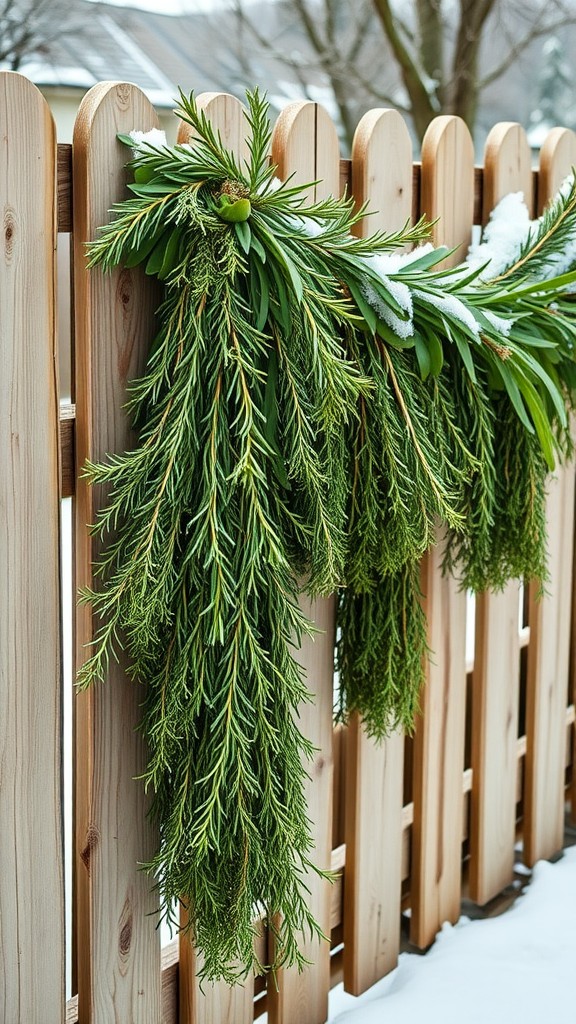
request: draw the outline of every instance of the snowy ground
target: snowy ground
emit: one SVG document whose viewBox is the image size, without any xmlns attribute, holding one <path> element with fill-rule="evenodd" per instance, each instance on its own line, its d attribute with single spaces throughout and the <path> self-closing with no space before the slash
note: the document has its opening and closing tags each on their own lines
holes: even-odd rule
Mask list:
<svg viewBox="0 0 576 1024">
<path fill-rule="evenodd" d="M 396 971 L 359 998 L 348 996 L 339 985 L 330 995 L 330 1024 L 456 1024 L 557 1024 L 573 1024 L 576 1020 L 576 847 L 571 847 L 557 863 L 540 862 L 535 867 L 531 883 L 511 908 L 499 917 L 474 921 L 464 918 L 454 927 L 447 924 L 426 956 L 403 953 Z"/>
</svg>

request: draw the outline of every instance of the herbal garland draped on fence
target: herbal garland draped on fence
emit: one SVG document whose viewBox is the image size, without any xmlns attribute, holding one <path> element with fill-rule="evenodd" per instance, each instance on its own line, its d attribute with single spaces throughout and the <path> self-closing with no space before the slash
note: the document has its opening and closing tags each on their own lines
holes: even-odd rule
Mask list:
<svg viewBox="0 0 576 1024">
<path fill-rule="evenodd" d="M 333 199 L 305 207 L 302 187 L 278 183 L 268 161 L 270 134 L 265 101 L 249 94 L 250 158 L 244 168 L 224 147 L 193 99 L 182 96 L 178 114 L 194 128 L 195 146 L 167 146 L 161 138 L 122 137 L 134 150 L 132 192 L 89 248 L 91 266 L 141 265 L 164 282 L 165 293 L 145 374 L 131 385 L 130 409 L 139 430 L 138 448 L 86 468 L 92 481 L 109 485 L 110 498 L 93 528 L 108 542 L 88 599 L 102 620 L 91 656 L 79 673 L 79 686 L 105 679 L 108 657 L 118 644 L 128 650 L 134 680 L 146 684 L 143 727 L 151 751 L 145 781 L 152 789 L 161 845 L 149 868 L 157 882 L 163 915 L 172 919 L 174 899 L 182 901 L 208 977 L 231 980 L 260 965 L 254 956 L 254 920 L 262 918 L 276 938 L 273 968 L 302 962 L 297 940 L 302 929 L 320 932 L 307 906 L 303 875 L 310 867 L 311 841 L 302 786 L 311 745 L 298 729 L 296 708 L 308 695 L 296 652 L 302 636 L 314 630 L 298 607 L 299 580 L 312 596 L 338 592 L 340 716 L 359 709 L 370 732 L 379 737 L 398 723 L 411 728 L 422 678 L 427 633 L 418 588 L 418 559 L 435 542 L 439 521 L 447 528 L 446 567 L 470 587 L 502 586 L 509 577 L 545 575 L 544 490 L 546 473 L 569 448 L 566 408 L 575 380 L 568 274 L 543 282 L 542 266 L 576 223 L 576 190 L 567 191 L 535 227 L 514 263 L 489 282 L 478 268 L 437 269 L 447 251 L 420 245 L 404 257 L 393 250 L 425 240 L 424 222 L 391 235 L 357 239 L 352 201 Z"/>
</svg>

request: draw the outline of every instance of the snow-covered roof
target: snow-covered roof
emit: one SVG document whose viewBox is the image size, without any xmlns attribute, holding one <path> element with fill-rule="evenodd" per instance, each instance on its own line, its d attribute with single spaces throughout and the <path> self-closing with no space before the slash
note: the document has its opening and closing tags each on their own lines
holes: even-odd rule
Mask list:
<svg viewBox="0 0 576 1024">
<path fill-rule="evenodd" d="M 172 108 L 179 85 L 186 91 L 217 91 L 225 88 L 243 92 L 245 86 L 237 57 L 231 54 L 229 37 L 218 29 L 218 12 L 212 8 L 210 14 L 200 6 L 177 16 L 169 5 L 166 13 L 89 0 L 75 0 L 74 25 L 49 46 L 46 53 L 36 54 L 17 69 L 40 86 L 52 86 L 85 90 L 100 81 L 117 80 L 132 82 L 141 88 L 156 106 Z M 255 4 L 257 22 L 265 27 L 270 16 L 269 4 Z"/>
</svg>

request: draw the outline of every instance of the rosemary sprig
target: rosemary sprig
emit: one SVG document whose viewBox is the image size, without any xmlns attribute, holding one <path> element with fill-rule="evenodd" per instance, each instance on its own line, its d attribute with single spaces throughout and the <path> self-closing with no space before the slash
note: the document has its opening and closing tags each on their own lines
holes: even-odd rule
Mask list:
<svg viewBox="0 0 576 1024">
<path fill-rule="evenodd" d="M 85 468 L 93 483 L 106 485 L 108 498 L 93 528 L 101 543 L 93 590 L 84 595 L 102 621 L 79 677 L 80 687 L 104 679 L 110 654 L 125 647 L 135 681 L 145 684 L 142 727 L 151 752 L 143 781 L 151 788 L 161 844 L 149 867 L 158 889 L 161 913 L 172 921 L 174 900 L 186 905 L 188 926 L 203 953 L 205 978 L 235 980 L 249 971 L 304 963 L 297 941 L 302 930 L 321 933 L 308 908 L 305 874 L 315 868 L 303 786 L 311 745 L 298 728 L 298 706 L 309 697 L 297 657 L 301 638 L 315 631 L 297 606 L 300 585 L 316 596 L 338 591 L 340 717 L 358 709 L 373 736 L 413 723 L 427 650 L 426 627 L 419 596 L 418 560 L 435 541 L 439 522 L 451 528 L 445 563 L 471 587 L 500 586 L 510 576 L 544 574 L 544 486 L 547 469 L 569 448 L 565 405 L 576 382 L 573 360 L 574 326 L 566 290 L 576 273 L 543 283 L 514 274 L 488 285 L 468 269 L 437 270 L 447 251 L 418 248 L 402 259 L 393 250 L 425 240 L 424 222 L 387 236 L 355 237 L 352 230 L 366 211 L 335 197 L 306 207 L 303 186 L 276 182 L 268 158 L 270 135 L 266 101 L 255 92 L 248 95 L 249 159 L 241 168 L 193 99 L 181 93 L 178 113 L 193 127 L 194 147 L 133 143 L 131 197 L 116 205 L 112 219 L 89 246 L 89 266 L 141 265 L 165 284 L 156 335 L 143 377 L 132 383 L 129 409 L 140 434 L 136 449 Z M 576 226 L 573 200 L 554 209 L 521 269 L 550 254 L 555 222 L 559 239 Z M 256 917 L 275 935 L 273 964 L 258 963 L 253 942 Z"/>
</svg>

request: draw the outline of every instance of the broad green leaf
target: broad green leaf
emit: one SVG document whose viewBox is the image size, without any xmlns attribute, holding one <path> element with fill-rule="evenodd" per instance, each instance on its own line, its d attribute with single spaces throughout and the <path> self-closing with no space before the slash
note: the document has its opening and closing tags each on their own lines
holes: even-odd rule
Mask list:
<svg viewBox="0 0 576 1024">
<path fill-rule="evenodd" d="M 423 380 L 426 380 L 431 371 L 431 361 L 429 349 L 420 333 L 416 332 L 414 335 L 414 340 L 415 350 L 421 376 Z"/>
<path fill-rule="evenodd" d="M 160 280 L 165 280 L 168 275 L 176 268 L 181 238 L 180 232 L 176 228 L 172 228 L 170 232 L 168 241 L 165 249 L 161 267 L 157 275 Z"/>
<path fill-rule="evenodd" d="M 356 283 L 349 282 L 349 289 L 353 299 L 361 314 L 364 318 L 372 334 L 376 332 L 378 319 L 375 311 L 365 298 Z"/>
<path fill-rule="evenodd" d="M 252 235 L 248 221 L 239 221 L 234 223 L 234 228 L 242 249 L 246 254 L 250 251 L 251 243 L 251 235 Z"/>
<path fill-rule="evenodd" d="M 162 268 L 166 251 L 173 233 L 173 229 L 168 228 L 163 233 L 151 253 L 146 264 L 145 273 L 151 276 L 157 276 Z"/>
</svg>

